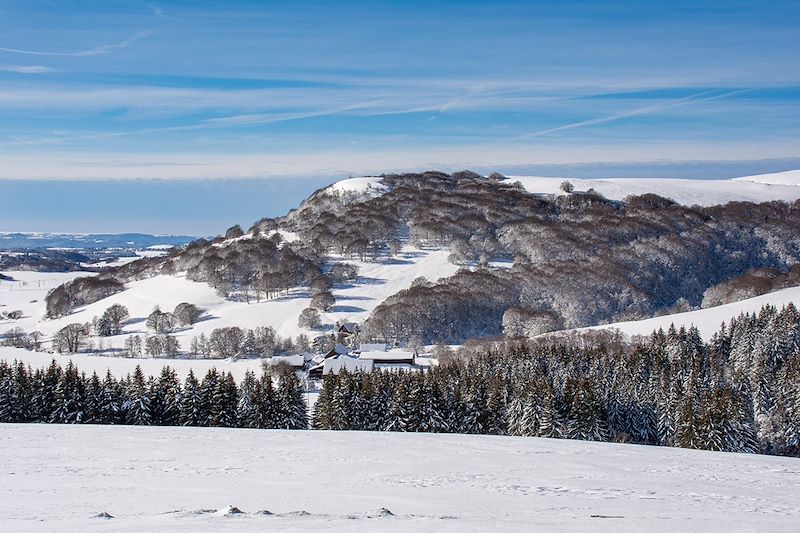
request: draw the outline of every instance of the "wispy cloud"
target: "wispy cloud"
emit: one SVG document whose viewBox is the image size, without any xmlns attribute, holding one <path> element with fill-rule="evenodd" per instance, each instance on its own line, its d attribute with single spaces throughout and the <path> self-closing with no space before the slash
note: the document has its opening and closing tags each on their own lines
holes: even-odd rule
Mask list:
<svg viewBox="0 0 800 533">
<path fill-rule="evenodd" d="M 0 51 L 3 52 L 27 55 L 40 56 L 75 57 L 86 57 L 107 54 L 114 50 L 127 48 L 134 43 L 150 36 L 154 32 L 151 30 L 148 30 L 139 32 L 133 36 L 117 43 L 100 45 L 90 49 L 72 52 L 50 51 L 38 51 L 21 49 L 4 47 L 0 47 Z"/>
<path fill-rule="evenodd" d="M 0 148 L 4 148 L 16 146 L 36 146 L 61 144 L 74 142 L 160 133 L 197 130 L 285 122 L 334 115 L 367 109 L 380 103 L 380 101 L 370 101 L 334 108 L 292 113 L 267 113 L 235 115 L 202 120 L 191 124 L 122 131 L 72 135 L 62 135 L 34 138 L 22 135 L 13 135 L 7 142 L 0 142 Z"/>
<path fill-rule="evenodd" d="M 154 3 L 152 3 L 148 5 L 150 9 L 152 13 L 152 14 L 158 17 L 162 17 L 164 16 L 164 12 L 162 8 L 158 5 Z"/>
<path fill-rule="evenodd" d="M 45 66 L 33 65 L 22 65 L 24 66 L 16 65 L 11 65 L 9 66 L 0 66 L 0 72 L 9 72 L 23 74 L 43 74 L 47 73 L 56 72 L 57 70 L 53 68 Z"/>
<path fill-rule="evenodd" d="M 630 110 L 601 117 L 571 123 L 555 127 L 549 128 L 526 134 L 519 138 L 526 139 L 542 136 L 561 131 L 595 125 L 603 124 L 632 117 L 648 115 L 673 108 L 695 103 L 720 99 L 751 91 L 753 89 L 740 89 L 720 94 L 717 90 L 705 91 L 682 98 L 635 108 Z"/>
</svg>

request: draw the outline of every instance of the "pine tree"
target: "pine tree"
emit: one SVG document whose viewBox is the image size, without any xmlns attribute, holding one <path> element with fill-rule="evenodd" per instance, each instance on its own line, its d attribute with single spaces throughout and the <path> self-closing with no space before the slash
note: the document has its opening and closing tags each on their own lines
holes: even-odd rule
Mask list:
<svg viewBox="0 0 800 533">
<path fill-rule="evenodd" d="M 311 425 L 313 429 L 322 430 L 327 430 L 332 429 L 332 419 L 331 410 L 332 396 L 335 385 L 335 376 L 332 374 L 328 374 L 323 377 L 322 388 L 313 409 Z"/>
<path fill-rule="evenodd" d="M 392 431 L 403 432 L 416 431 L 417 419 L 414 410 L 416 406 L 410 403 L 418 397 L 418 392 L 412 399 L 412 393 L 414 386 L 406 373 L 399 373 L 397 376 L 397 385 L 394 389 L 391 401 L 390 412 L 391 421 L 386 429 Z M 345 397 L 340 403 L 346 403 L 347 399 Z"/>
<path fill-rule="evenodd" d="M 99 414 L 99 423 L 108 424 L 117 424 L 120 420 L 120 413 L 122 409 L 119 386 L 109 370 L 108 369 L 102 384 L 101 400 Z"/>
<path fill-rule="evenodd" d="M 700 440 L 698 436 L 698 429 L 699 425 L 697 417 L 695 413 L 694 401 L 692 397 L 687 397 L 682 401 L 677 422 L 675 446 L 686 448 L 696 448 L 700 447 Z"/>
<path fill-rule="evenodd" d="M 539 399 L 535 393 L 535 387 L 525 393 L 524 397 L 521 401 L 522 409 L 522 413 L 519 425 L 518 435 L 531 437 L 539 435 L 540 422 L 542 414 L 542 407 Z"/>
<path fill-rule="evenodd" d="M 268 373 L 263 373 L 256 387 L 257 423 L 257 427 L 264 429 L 276 429 L 276 395 L 273 383 L 272 378 Z"/>
<path fill-rule="evenodd" d="M 207 372 L 200 386 L 200 403 L 202 406 L 202 410 L 205 414 L 205 419 L 201 421 L 201 425 L 206 426 L 213 426 L 217 424 L 219 419 L 219 406 L 215 404 L 217 392 L 217 387 L 220 380 L 219 374 L 216 368 L 210 368 Z"/>
<path fill-rule="evenodd" d="M 127 397 L 126 408 L 126 423 L 133 425 L 150 425 L 152 421 L 151 405 L 148 388 L 141 368 L 138 364 L 135 369 L 132 377 L 126 388 Z"/>
<path fill-rule="evenodd" d="M 32 404 L 33 388 L 31 367 L 26 367 L 22 361 L 18 361 L 13 370 L 13 379 L 14 393 L 16 405 L 15 412 L 16 410 L 15 419 L 19 422 L 29 422 L 33 420 Z"/>
<path fill-rule="evenodd" d="M 102 411 L 103 387 L 98 375 L 94 372 L 86 384 L 85 401 L 85 415 L 82 423 L 93 424 L 99 424 L 103 423 Z"/>
<path fill-rule="evenodd" d="M 237 417 L 240 427 L 253 428 L 257 428 L 257 415 L 258 411 L 255 399 L 256 389 L 256 380 L 253 371 L 247 371 L 243 380 L 239 388 L 239 397 L 237 405 Z"/>
<path fill-rule="evenodd" d="M 495 378 L 490 384 L 489 392 L 486 410 L 486 431 L 488 434 L 501 435 L 507 434 L 507 414 L 505 392 L 505 388 L 502 380 Z"/>
<path fill-rule="evenodd" d="M 184 426 L 203 426 L 207 418 L 207 414 L 202 395 L 200 385 L 191 368 L 184 382 L 183 392 L 180 401 L 180 424 Z"/>
<path fill-rule="evenodd" d="M 470 434 L 482 434 L 486 431 L 487 406 L 486 395 L 485 391 L 480 384 L 474 384 L 467 392 L 464 401 L 464 417 L 462 423 L 462 432 Z"/>
<path fill-rule="evenodd" d="M 575 382 L 568 382 L 565 386 L 565 396 L 569 402 L 569 419 L 566 437 L 574 439 L 597 441 L 607 441 L 607 423 L 605 413 L 601 403 L 597 398 L 592 385 L 587 379 L 583 378 Z"/>
<path fill-rule="evenodd" d="M 154 422 L 160 425 L 171 426 L 180 425 L 181 415 L 181 388 L 175 370 L 168 366 L 163 367 L 160 375 L 151 392 L 151 397 L 158 397 L 158 415 L 153 414 Z"/>
<path fill-rule="evenodd" d="M 417 431 L 426 432 L 443 433 L 449 431 L 444 410 L 444 404 L 438 386 L 436 376 L 432 371 L 426 374 L 419 373 L 419 378 L 421 382 L 421 394 L 418 404 L 419 426 Z"/>
<path fill-rule="evenodd" d="M 14 386 L 12 373 L 5 361 L 0 361 L 0 422 L 17 422 L 17 401 Z"/>
<path fill-rule="evenodd" d="M 284 375 L 281 380 L 278 393 L 283 410 L 286 414 L 285 425 L 285 429 L 308 429 L 308 420 L 307 407 L 300 384 L 293 371 Z"/>
</svg>

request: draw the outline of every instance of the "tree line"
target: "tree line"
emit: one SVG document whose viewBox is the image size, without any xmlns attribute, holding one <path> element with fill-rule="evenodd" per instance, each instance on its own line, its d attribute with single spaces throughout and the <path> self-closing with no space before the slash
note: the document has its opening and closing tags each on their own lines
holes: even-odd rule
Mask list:
<svg viewBox="0 0 800 533">
<path fill-rule="evenodd" d="M 412 431 L 510 435 L 622 442 L 737 452 L 800 455 L 800 314 L 792 304 L 781 310 L 766 305 L 758 314 L 744 314 L 724 326 L 705 344 L 696 328 L 660 330 L 634 344 L 624 343 L 618 334 L 592 334 L 546 341 L 513 340 L 493 343 L 476 351 L 474 357 L 453 359 L 425 373 L 345 373 L 325 376 L 321 393 L 311 420 L 316 429 Z"/>
<path fill-rule="evenodd" d="M 800 313 L 792 303 L 781 309 L 766 305 L 759 313 L 743 314 L 724 325 L 705 343 L 696 328 L 660 330 L 633 343 L 625 342 L 619 333 L 594 333 L 538 340 L 508 339 L 462 348 L 457 355 L 439 349 L 440 365 L 425 372 L 338 373 L 326 375 L 309 424 L 313 429 L 434 432 L 527 436 L 620 442 L 737 452 L 800 456 Z M 265 374 L 259 379 L 250 371 L 238 386 L 231 375 L 211 369 L 201 382 L 190 372 L 182 386 L 171 368 L 165 367 L 160 376 L 146 379 L 140 369 L 118 381 L 109 373 L 103 378 L 81 374 L 71 362 L 64 370 L 53 361 L 49 368 L 33 371 L 21 363 L 0 363 L 0 422 L 32 422 L 207 426 L 304 429 L 309 425 L 302 389 L 293 371 Z"/>
<path fill-rule="evenodd" d="M 10 364 L 0 360 L 0 422 L 26 423 L 109 424 L 257 428 L 262 429 L 305 429 L 309 426 L 302 386 L 293 372 L 265 373 L 259 378 L 249 371 L 238 386 L 230 372 L 224 374 L 212 367 L 201 381 L 190 371 L 184 381 L 180 382 L 174 369 L 165 366 L 158 377 L 146 377 L 138 365 L 133 373 L 117 380 L 109 370 L 103 379 L 95 373 L 90 376 L 80 372 L 71 361 L 64 369 L 54 361 L 48 368 L 33 370 L 20 361 Z"/>
</svg>

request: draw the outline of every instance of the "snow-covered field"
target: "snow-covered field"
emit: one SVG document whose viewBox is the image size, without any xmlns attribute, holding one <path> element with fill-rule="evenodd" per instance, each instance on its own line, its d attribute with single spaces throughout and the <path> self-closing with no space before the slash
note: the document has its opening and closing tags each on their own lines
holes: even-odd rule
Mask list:
<svg viewBox="0 0 800 533">
<path fill-rule="evenodd" d="M 635 321 L 620 322 L 586 328 L 581 330 L 604 329 L 617 329 L 628 335 L 647 335 L 660 328 L 667 330 L 672 323 L 677 327 L 693 325 L 697 327 L 704 340 L 709 340 L 714 333 L 719 330 L 720 326 L 723 321 L 729 324 L 731 318 L 737 317 L 742 313 L 757 313 L 765 305 L 769 304 L 780 308 L 789 303 L 793 303 L 800 308 L 800 287 L 792 287 L 741 301 L 714 307 Z"/>
<path fill-rule="evenodd" d="M 262 359 L 242 359 L 235 361 L 228 359 L 175 359 L 153 358 L 132 359 L 115 356 L 102 356 L 85 353 L 75 354 L 64 354 L 37 352 L 16 348 L 0 346 L 0 359 L 9 363 L 20 360 L 34 369 L 47 367 L 55 359 L 60 366 L 66 367 L 71 360 L 80 371 L 90 375 L 95 372 L 102 377 L 109 369 L 116 378 L 124 377 L 139 365 L 145 376 L 157 376 L 165 365 L 175 369 L 179 379 L 183 380 L 191 369 L 200 380 L 211 367 L 223 372 L 230 372 L 239 383 L 249 369 L 260 377 L 262 370 Z"/>
<path fill-rule="evenodd" d="M 574 185 L 576 191 L 585 191 L 592 188 L 609 199 L 621 200 L 630 195 L 653 193 L 670 198 L 681 204 L 707 206 L 737 201 L 763 202 L 777 200 L 794 201 L 800 198 L 800 171 L 789 171 L 780 173 L 741 177 L 730 180 L 702 180 L 688 179 L 632 178 L 589 179 L 527 176 L 511 176 L 509 181 L 519 181 L 530 193 L 565 194 L 560 189 L 561 183 L 566 179 Z"/>
<path fill-rule="evenodd" d="M 127 306 L 131 316 L 122 335 L 103 339 L 106 348 L 122 348 L 126 337 L 132 334 L 146 334 L 145 319 L 157 304 L 164 311 L 172 311 L 180 302 L 190 302 L 207 310 L 206 314 L 197 325 L 175 333 L 183 349 L 187 349 L 193 336 L 203 333 L 207 335 L 215 328 L 233 326 L 248 328 L 271 326 L 283 337 L 294 337 L 300 333 L 315 334 L 320 333 L 299 328 L 297 322 L 300 312 L 309 305 L 310 299 L 304 291 L 296 291 L 288 296 L 266 301 L 248 303 L 223 299 L 208 285 L 188 280 L 182 275 L 174 276 L 164 275 L 129 283 L 126 290 L 87 306 L 68 316 L 54 320 L 44 320 L 46 307 L 44 301 L 47 292 L 65 281 L 84 274 L 75 273 L 61 274 L 10 271 L 5 273 L 24 283 L 0 281 L 0 303 L 5 305 L 4 310 L 21 309 L 25 316 L 17 321 L 0 321 L 0 334 L 13 327 L 20 327 L 27 331 L 39 330 L 48 337 L 67 324 L 89 322 L 110 306 L 117 303 Z M 339 319 L 356 322 L 366 319 L 371 311 L 387 297 L 411 285 L 413 280 L 423 275 L 432 281 L 456 273 L 457 267 L 447 262 L 448 250 L 425 251 L 407 248 L 394 259 L 378 262 L 346 261 L 359 267 L 359 279 L 334 287 L 333 293 L 337 301 L 335 306 L 323 316 L 323 323 L 332 324 Z"/>
<path fill-rule="evenodd" d="M 453 435 L 341 432 L 298 432 L 230 429 L 103 426 L 29 425 L 0 425 L 0 530 L 12 532 L 69 531 L 355 531 L 362 532 L 611 531 L 794 532 L 800 530 L 800 509 L 796 502 L 800 483 L 800 459 L 615 444 L 529 438 Z M 228 505 L 238 508 L 242 514 L 231 513 Z M 96 517 L 103 512 L 114 518 Z"/>
<path fill-rule="evenodd" d="M 789 171 L 749 176 L 734 178 L 734 181 L 748 181 L 757 183 L 774 184 L 793 185 L 797 186 L 800 185 L 800 170 L 793 170 Z"/>
</svg>

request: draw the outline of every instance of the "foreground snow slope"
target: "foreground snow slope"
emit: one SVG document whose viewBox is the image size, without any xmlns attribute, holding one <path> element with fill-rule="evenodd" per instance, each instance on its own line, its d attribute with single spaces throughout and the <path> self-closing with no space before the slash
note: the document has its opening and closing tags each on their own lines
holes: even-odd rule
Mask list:
<svg viewBox="0 0 800 533">
<path fill-rule="evenodd" d="M 792 287 L 740 301 L 715 307 L 635 321 L 620 322 L 586 328 L 581 330 L 617 329 L 628 335 L 647 335 L 660 328 L 667 330 L 672 323 L 677 327 L 694 325 L 698 328 L 703 339 L 708 340 L 719 329 L 722 322 L 729 323 L 731 318 L 737 317 L 742 313 L 757 313 L 765 305 L 769 304 L 779 308 L 789 303 L 793 303 L 800 308 L 800 287 Z"/>
<path fill-rule="evenodd" d="M 0 425 L 0 480 L 0 531 L 361 531 L 401 532 L 572 531 L 798 531 L 800 523 L 796 497 L 800 484 L 798 459 L 601 443 L 525 438 L 452 435 L 340 432 L 295 432 L 193 428 L 30 425 Z M 235 516 L 225 512 L 229 504 L 244 512 Z M 94 518 L 104 512 L 115 518 Z"/>
<path fill-rule="evenodd" d="M 649 178 L 625 178 L 591 179 L 567 178 L 574 186 L 576 191 L 585 191 L 592 188 L 609 199 L 621 200 L 630 195 L 653 193 L 670 198 L 681 204 L 706 206 L 722 204 L 732 201 L 748 201 L 757 203 L 776 200 L 793 201 L 800 199 L 800 171 L 790 171 L 780 173 L 755 176 L 747 176 L 730 180 L 705 180 Z M 509 181 L 519 181 L 530 193 L 563 194 L 559 186 L 566 178 L 523 176 L 511 176 Z"/>
</svg>

